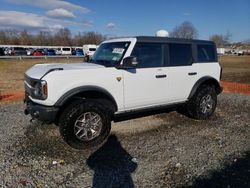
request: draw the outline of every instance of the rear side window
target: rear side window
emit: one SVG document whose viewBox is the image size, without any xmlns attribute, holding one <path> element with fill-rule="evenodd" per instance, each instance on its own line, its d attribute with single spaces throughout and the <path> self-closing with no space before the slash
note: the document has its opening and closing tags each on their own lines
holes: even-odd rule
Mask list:
<svg viewBox="0 0 250 188">
<path fill-rule="evenodd" d="M 215 62 L 216 60 L 214 46 L 212 45 L 197 45 L 198 57 L 198 62 Z"/>
<path fill-rule="evenodd" d="M 61 50 L 66 51 L 70 51 L 70 48 L 64 48 Z"/>
<path fill-rule="evenodd" d="M 169 61 L 170 66 L 180 66 L 191 65 L 192 63 L 192 51 L 191 44 L 169 44 Z"/>
<path fill-rule="evenodd" d="M 138 43 L 135 46 L 133 51 L 131 55 L 137 57 L 137 59 L 139 63 L 137 67 L 140 68 L 158 67 L 162 67 L 163 65 L 163 46 L 162 44 Z"/>
</svg>

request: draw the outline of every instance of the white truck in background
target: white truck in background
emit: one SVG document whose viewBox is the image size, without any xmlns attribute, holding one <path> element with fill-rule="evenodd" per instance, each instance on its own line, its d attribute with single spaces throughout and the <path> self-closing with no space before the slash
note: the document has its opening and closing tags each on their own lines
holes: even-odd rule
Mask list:
<svg viewBox="0 0 250 188">
<path fill-rule="evenodd" d="M 97 45 L 93 44 L 85 44 L 87 45 L 83 45 L 83 51 L 85 56 L 92 57 L 94 54 L 97 48 Z"/>
</svg>

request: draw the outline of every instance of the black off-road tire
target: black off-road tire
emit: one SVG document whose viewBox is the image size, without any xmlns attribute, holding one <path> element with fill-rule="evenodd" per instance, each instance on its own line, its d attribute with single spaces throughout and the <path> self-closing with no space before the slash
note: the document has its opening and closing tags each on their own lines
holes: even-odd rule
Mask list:
<svg viewBox="0 0 250 188">
<path fill-rule="evenodd" d="M 188 102 L 186 106 L 186 110 L 189 117 L 196 119 L 203 120 L 208 119 L 214 112 L 216 108 L 217 102 L 217 95 L 215 90 L 214 87 L 207 85 L 201 85 L 198 89 L 194 95 Z M 207 95 L 211 96 L 212 103 L 212 107 L 211 108 L 208 112 L 204 113 L 202 111 L 201 104 L 204 97 L 209 96 Z"/>
<path fill-rule="evenodd" d="M 94 100 L 88 99 L 84 100 L 79 100 L 75 101 L 72 103 L 64 110 L 59 119 L 59 127 L 60 133 L 65 142 L 73 148 L 81 150 L 86 148 L 95 146 L 103 142 L 108 136 L 110 132 L 111 128 L 111 124 L 110 115 L 103 105 L 100 103 Z M 75 135 L 74 130 L 74 126 L 77 119 L 80 116 L 87 112 L 93 112 L 97 114 L 101 117 L 102 125 L 101 131 L 99 135 L 95 138 L 89 141 L 85 141 L 81 140 Z"/>
</svg>

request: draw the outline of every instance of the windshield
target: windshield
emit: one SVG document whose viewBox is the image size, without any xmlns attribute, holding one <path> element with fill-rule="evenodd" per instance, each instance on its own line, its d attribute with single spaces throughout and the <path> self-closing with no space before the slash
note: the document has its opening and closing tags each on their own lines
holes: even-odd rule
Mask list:
<svg viewBox="0 0 250 188">
<path fill-rule="evenodd" d="M 112 43 L 103 43 L 97 50 L 90 61 L 90 63 L 93 63 L 103 65 L 107 67 L 113 67 L 119 64 L 123 57 L 130 43 L 131 42 L 114 42 Z"/>
</svg>

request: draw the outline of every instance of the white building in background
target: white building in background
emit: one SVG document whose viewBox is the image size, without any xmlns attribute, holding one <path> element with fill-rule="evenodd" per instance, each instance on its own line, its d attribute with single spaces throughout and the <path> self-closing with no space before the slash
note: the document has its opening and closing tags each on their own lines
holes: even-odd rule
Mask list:
<svg viewBox="0 0 250 188">
<path fill-rule="evenodd" d="M 217 48 L 217 54 L 219 54 L 224 55 L 225 53 L 225 48 Z"/>
<path fill-rule="evenodd" d="M 217 54 L 221 55 L 228 54 L 232 53 L 232 49 L 228 48 L 217 48 Z"/>
</svg>

